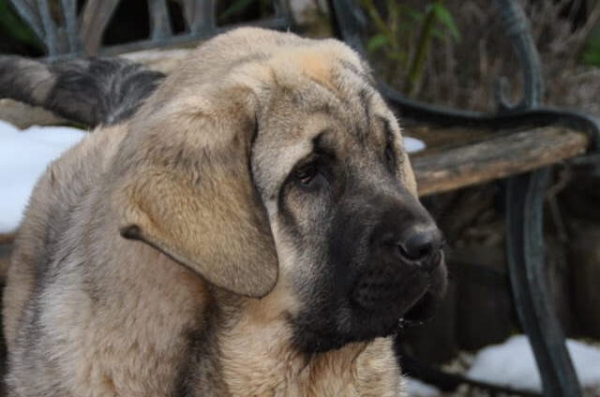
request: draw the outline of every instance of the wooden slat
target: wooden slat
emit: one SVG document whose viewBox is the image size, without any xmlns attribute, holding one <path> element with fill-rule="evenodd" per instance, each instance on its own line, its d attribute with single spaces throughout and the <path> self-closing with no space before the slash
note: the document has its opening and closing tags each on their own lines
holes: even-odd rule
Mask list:
<svg viewBox="0 0 600 397">
<path fill-rule="evenodd" d="M 77 4 L 76 0 L 60 0 L 62 11 L 62 16 L 64 20 L 64 32 L 66 35 L 68 46 L 68 52 L 80 52 L 81 48 L 81 42 L 79 36 L 77 22 Z"/>
<path fill-rule="evenodd" d="M 151 37 L 152 40 L 158 40 L 167 38 L 172 35 L 172 31 L 170 23 L 168 7 L 165 0 L 148 0 L 149 11 L 150 15 Z"/>
<path fill-rule="evenodd" d="M 119 0 L 114 0 L 94 1 L 90 0 L 85 3 L 81 16 L 81 20 L 79 24 L 81 28 L 80 35 L 87 55 L 96 55 L 100 48 L 104 32 L 107 27 L 109 22 L 119 3 Z"/>
<path fill-rule="evenodd" d="M 215 12 L 216 10 L 216 2 L 213 0 L 196 1 L 192 0 L 183 0 L 182 2 L 184 11 L 184 15 L 189 29 L 191 33 L 196 33 L 204 31 L 212 31 L 216 26 Z"/>
<path fill-rule="evenodd" d="M 48 2 L 43 0 L 36 0 L 37 9 L 42 25 L 44 33 L 44 42 L 46 46 L 49 56 L 53 56 L 58 54 L 58 49 L 59 45 L 58 41 L 57 32 L 56 22 L 53 20 Z"/>
<path fill-rule="evenodd" d="M 16 235 L 15 233 L 0 233 L 0 246 L 3 245 L 8 245 L 13 243 L 15 239 Z M 0 251 L 1 253 L 1 249 Z"/>
<path fill-rule="evenodd" d="M 430 155 L 425 154 L 411 160 L 416 176 L 420 196 L 448 191 L 467 186 L 481 183 L 525 172 L 564 160 L 583 153 L 590 144 L 590 140 L 585 134 L 562 127 L 545 127 L 496 137 L 485 141 L 461 147 L 440 151 Z"/>
</svg>

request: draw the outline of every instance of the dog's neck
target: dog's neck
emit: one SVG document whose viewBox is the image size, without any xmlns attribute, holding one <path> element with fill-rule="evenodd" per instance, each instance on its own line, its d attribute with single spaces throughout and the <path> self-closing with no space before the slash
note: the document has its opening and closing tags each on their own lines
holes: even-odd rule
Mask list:
<svg viewBox="0 0 600 397">
<path fill-rule="evenodd" d="M 281 299 L 274 290 L 274 294 L 261 300 L 247 300 L 240 302 L 243 308 L 233 320 L 230 316 L 226 321 L 225 329 L 220 331 L 217 340 L 220 356 L 220 369 L 225 385 L 232 396 L 337 396 L 362 396 L 366 395 L 389 396 L 400 396 L 401 380 L 398 367 L 393 353 L 391 340 L 382 338 L 369 342 L 353 343 L 336 350 L 323 353 L 308 354 L 300 352 L 292 346 L 292 331 L 285 312 L 279 309 Z"/>
</svg>

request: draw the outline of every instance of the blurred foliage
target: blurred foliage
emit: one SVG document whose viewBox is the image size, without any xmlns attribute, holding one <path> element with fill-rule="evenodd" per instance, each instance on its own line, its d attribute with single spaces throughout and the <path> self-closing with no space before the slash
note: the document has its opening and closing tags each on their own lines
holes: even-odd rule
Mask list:
<svg viewBox="0 0 600 397">
<path fill-rule="evenodd" d="M 378 2 L 374 0 L 361 0 L 361 5 L 369 18 L 372 28 L 372 33 L 367 42 L 367 48 L 381 63 L 384 78 L 391 83 L 402 86 L 404 90 L 411 98 L 418 94 L 423 78 L 425 64 L 432 42 L 436 40 L 460 40 L 460 33 L 450 11 L 444 4 L 444 0 L 432 0 L 421 10 L 405 4 L 398 0 L 386 0 Z"/>
<path fill-rule="evenodd" d="M 600 67 L 600 30 L 599 30 L 592 35 L 587 41 L 582 55 L 582 60 L 585 65 Z"/>
<path fill-rule="evenodd" d="M 35 54 L 42 51 L 43 47 L 33 32 L 20 18 L 8 3 L 8 0 L 0 0 L 0 52 L 22 52 Z"/>
<path fill-rule="evenodd" d="M 272 0 L 223 0 L 218 2 L 217 18 L 220 24 L 240 22 L 250 19 L 257 19 L 268 15 L 273 12 Z"/>
</svg>

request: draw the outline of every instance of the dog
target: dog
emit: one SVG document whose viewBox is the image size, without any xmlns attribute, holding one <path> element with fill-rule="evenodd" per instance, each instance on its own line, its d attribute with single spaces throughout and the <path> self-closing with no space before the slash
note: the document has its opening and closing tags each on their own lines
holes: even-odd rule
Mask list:
<svg viewBox="0 0 600 397">
<path fill-rule="evenodd" d="M 99 113 L 66 97 L 63 105 L 51 97 L 62 93 L 55 67 L 39 64 L 28 71 L 39 78 L 19 81 L 17 87 L 39 87 L 37 94 L 18 94 L 29 101 L 66 108 L 65 113 L 104 124 L 50 165 L 34 190 L 18 234 L 3 299 L 4 329 L 9 356 L 8 395 L 24 397 L 140 396 L 403 396 L 403 382 L 390 340 L 401 321 L 417 321 L 434 307 L 444 294 L 446 279 L 441 233 L 418 199 L 416 185 L 397 120 L 377 91 L 367 64 L 351 49 L 335 39 L 317 40 L 255 28 L 240 28 L 207 40 L 167 77 L 142 71 L 133 98 L 114 102 Z M 89 64 L 76 61 L 77 70 L 89 70 Z"/>
</svg>

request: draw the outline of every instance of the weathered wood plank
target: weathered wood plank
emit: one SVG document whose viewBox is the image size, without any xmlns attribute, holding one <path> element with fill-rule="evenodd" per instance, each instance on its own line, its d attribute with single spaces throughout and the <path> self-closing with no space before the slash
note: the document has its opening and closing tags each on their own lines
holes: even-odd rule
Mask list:
<svg viewBox="0 0 600 397">
<path fill-rule="evenodd" d="M 430 155 L 426 153 L 411 160 L 416 176 L 420 196 L 447 191 L 525 172 L 564 160 L 584 152 L 590 143 L 589 139 L 585 134 L 562 127 L 544 127 L 507 135 L 497 136 L 487 140 L 469 145 L 436 152 Z"/>
<path fill-rule="evenodd" d="M 16 233 L 0 233 L 0 246 L 5 245 L 11 244 L 13 243 L 16 236 Z M 0 251 L 1 253 L 1 249 Z"/>
<path fill-rule="evenodd" d="M 102 38 L 111 18 L 119 4 L 119 0 L 105 0 L 103 1 L 89 1 L 85 3 L 83 11 L 81 13 L 79 26 L 81 27 L 80 34 L 87 55 L 96 55 L 101 47 Z"/>
</svg>

